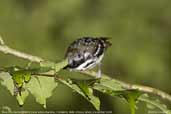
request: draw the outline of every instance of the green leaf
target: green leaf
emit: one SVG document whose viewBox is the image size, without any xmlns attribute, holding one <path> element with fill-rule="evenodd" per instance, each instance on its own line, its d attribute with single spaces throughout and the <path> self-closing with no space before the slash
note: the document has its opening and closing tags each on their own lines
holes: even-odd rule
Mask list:
<svg viewBox="0 0 171 114">
<path fill-rule="evenodd" d="M 66 59 L 58 63 L 56 63 L 49 61 L 42 61 L 40 64 L 41 67 L 48 67 L 55 70 L 55 72 L 57 72 L 62 69 L 66 66 L 67 66 L 68 62 L 68 60 Z"/>
<path fill-rule="evenodd" d="M 64 70 L 63 69 L 59 71 L 57 75 L 58 75 L 63 78 L 65 79 L 69 79 L 67 78 L 74 80 L 92 80 L 96 78 L 91 76 L 90 76 L 83 74 L 82 74 L 79 72 L 74 71 Z"/>
<path fill-rule="evenodd" d="M 29 90 L 31 94 L 35 97 L 37 102 L 42 105 L 43 105 L 44 108 L 46 108 L 46 99 L 50 97 L 51 96 L 52 96 L 53 89 L 54 90 L 57 86 L 57 82 L 54 81 L 54 78 L 48 77 L 32 77 L 32 78 L 28 84 L 26 85 L 28 90 Z"/>
<path fill-rule="evenodd" d="M 62 69 L 66 66 L 68 65 L 68 60 L 66 59 L 60 62 L 55 64 L 54 66 L 55 72 L 57 72 Z"/>
<path fill-rule="evenodd" d="M 120 96 L 125 89 L 123 89 L 121 85 L 116 81 L 108 77 L 104 76 L 99 80 L 99 84 L 98 82 L 94 84 L 93 89 L 95 89 L 103 93 L 110 94 L 108 95 L 115 96 Z"/>
<path fill-rule="evenodd" d="M 12 76 L 12 78 L 15 83 L 17 87 L 22 87 L 22 86 L 25 82 L 29 82 L 29 81 L 31 78 L 31 72 L 24 70 L 16 70 L 18 71 L 14 71 L 10 73 Z"/>
<path fill-rule="evenodd" d="M 130 106 L 131 112 L 131 114 L 135 114 L 135 106 L 137 98 L 142 94 L 139 91 L 135 90 L 126 90 L 122 88 L 122 87 L 119 82 L 115 80 L 105 76 L 101 78 L 99 83 L 95 83 L 93 88 L 101 92 L 108 94 L 112 96 L 117 96 L 124 97 L 128 102 Z"/>
<path fill-rule="evenodd" d="M 84 98 L 85 96 L 87 100 L 93 104 L 93 105 L 96 109 L 97 110 L 101 109 L 100 108 L 100 102 L 98 97 L 94 96 L 93 91 L 93 89 L 89 87 L 87 82 L 85 81 L 86 82 L 83 81 L 81 82 L 77 82 L 77 85 L 81 90 L 84 94 Z"/>
<path fill-rule="evenodd" d="M 14 86 L 13 81 L 9 73 L 2 72 L 4 73 L 0 73 L 0 79 L 2 86 L 6 87 L 7 89 L 11 94 L 12 96 L 14 92 Z"/>
<path fill-rule="evenodd" d="M 30 81 L 31 77 L 31 72 L 24 72 L 23 76 L 24 78 L 24 82 L 27 83 Z"/>
<path fill-rule="evenodd" d="M 16 96 L 16 100 L 17 99 L 19 105 L 22 106 L 24 105 L 24 102 L 26 98 L 27 98 L 29 94 L 28 91 L 22 91 L 20 96 L 19 92 Z"/>
<path fill-rule="evenodd" d="M 73 83 L 73 81 L 69 79 L 67 80 L 69 81 L 62 80 L 60 79 L 58 80 L 72 89 L 76 92 L 81 95 L 89 102 L 94 106 L 96 110 L 100 110 L 100 102 L 99 98 L 93 95 L 93 89 L 92 89 L 85 84 L 87 83 Z"/>
<path fill-rule="evenodd" d="M 10 91 L 11 95 L 14 95 L 14 85 L 13 80 L 9 74 L 10 73 L 2 73 L 0 74 L 1 84 L 4 86 Z M 20 97 L 19 92 L 16 96 L 16 98 L 20 106 L 21 106 L 25 103 L 24 102 L 28 95 L 28 92 L 26 91 L 22 91 L 21 95 Z"/>
<path fill-rule="evenodd" d="M 122 92 L 122 96 L 127 100 L 130 106 L 131 114 L 135 114 L 135 112 L 136 102 L 138 98 L 142 93 L 137 90 L 127 90 Z"/>
<path fill-rule="evenodd" d="M 170 114 L 171 114 L 171 109 L 168 109 L 167 106 L 157 99 L 152 99 L 148 94 L 144 94 L 142 95 L 137 99 L 140 101 L 146 102 L 148 104 L 146 105 L 151 105 L 155 107 L 160 109 L 163 113 Z"/>
<path fill-rule="evenodd" d="M 113 91 L 120 91 L 124 90 L 120 84 L 121 83 L 119 83 L 116 81 L 112 79 L 106 77 L 102 77 L 99 81 L 101 82 L 97 83 L 96 83 L 94 87 L 103 87 L 101 88 Z"/>
</svg>

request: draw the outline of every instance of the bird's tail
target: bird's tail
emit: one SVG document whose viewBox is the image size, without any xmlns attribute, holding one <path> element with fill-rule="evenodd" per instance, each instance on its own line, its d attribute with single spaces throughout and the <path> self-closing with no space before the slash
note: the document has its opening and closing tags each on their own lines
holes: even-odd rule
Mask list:
<svg viewBox="0 0 171 114">
<path fill-rule="evenodd" d="M 113 44 L 108 40 L 112 38 L 110 37 L 100 37 L 100 38 L 103 42 L 104 46 L 107 48 L 111 46 Z"/>
</svg>

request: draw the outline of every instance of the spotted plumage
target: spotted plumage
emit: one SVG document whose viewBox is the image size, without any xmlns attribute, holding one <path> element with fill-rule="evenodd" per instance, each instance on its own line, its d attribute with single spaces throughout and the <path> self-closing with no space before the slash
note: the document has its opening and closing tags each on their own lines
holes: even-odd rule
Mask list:
<svg viewBox="0 0 171 114">
<path fill-rule="evenodd" d="M 94 68 L 98 63 L 100 67 L 100 65 L 101 61 L 104 55 L 104 53 L 106 50 L 111 44 L 108 40 L 108 38 L 104 37 L 96 38 L 88 37 L 85 37 L 78 39 L 71 43 L 67 50 L 66 55 L 65 55 L 68 60 L 68 67 L 72 70 L 76 70 L 83 71 L 85 70 Z M 100 75 L 101 73 L 98 74 Z M 99 77 L 101 76 L 97 76 Z"/>
</svg>

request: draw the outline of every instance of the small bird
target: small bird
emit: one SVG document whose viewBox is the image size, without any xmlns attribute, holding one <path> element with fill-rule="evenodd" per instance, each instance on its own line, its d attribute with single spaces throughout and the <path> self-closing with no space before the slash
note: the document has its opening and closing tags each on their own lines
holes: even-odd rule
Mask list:
<svg viewBox="0 0 171 114">
<path fill-rule="evenodd" d="M 72 70 L 77 71 L 81 71 L 88 70 L 94 68 L 97 64 L 98 66 L 97 78 L 100 78 L 101 76 L 101 61 L 107 48 L 112 45 L 111 44 L 108 40 L 110 38 L 104 37 L 84 37 L 76 40 L 72 43 L 70 45 L 68 48 L 65 56 L 68 60 L 68 65 L 65 67 L 68 68 L 72 71 Z"/>
</svg>

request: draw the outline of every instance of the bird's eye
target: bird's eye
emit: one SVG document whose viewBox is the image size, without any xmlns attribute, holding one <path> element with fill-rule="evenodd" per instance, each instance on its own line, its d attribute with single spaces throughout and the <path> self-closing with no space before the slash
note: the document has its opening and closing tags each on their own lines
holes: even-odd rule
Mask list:
<svg viewBox="0 0 171 114">
<path fill-rule="evenodd" d="M 77 54 L 75 58 L 73 59 L 76 61 L 80 61 L 82 58 L 81 54 Z"/>
<path fill-rule="evenodd" d="M 78 57 L 79 58 L 81 58 L 81 54 L 79 52 Z"/>
</svg>

